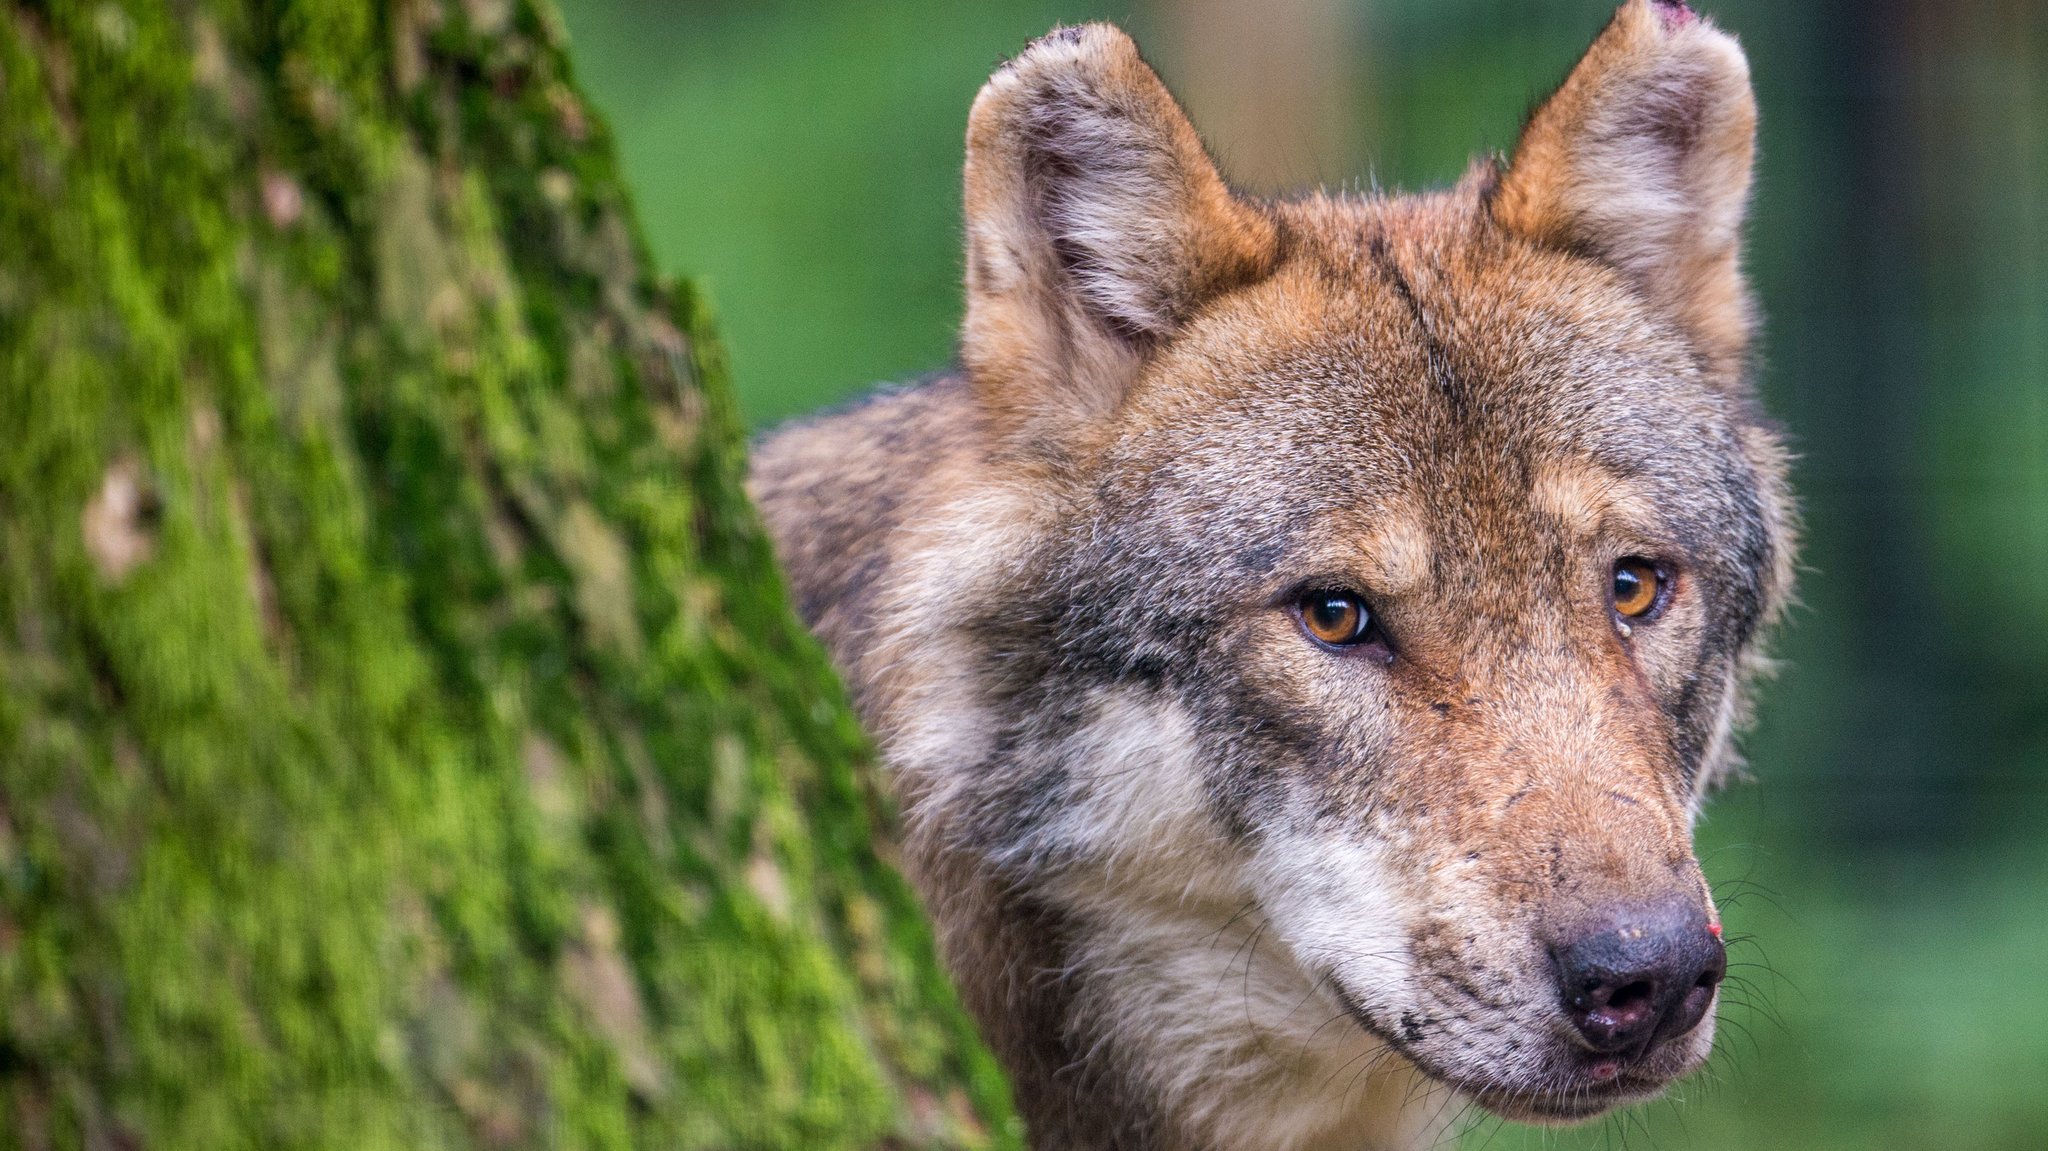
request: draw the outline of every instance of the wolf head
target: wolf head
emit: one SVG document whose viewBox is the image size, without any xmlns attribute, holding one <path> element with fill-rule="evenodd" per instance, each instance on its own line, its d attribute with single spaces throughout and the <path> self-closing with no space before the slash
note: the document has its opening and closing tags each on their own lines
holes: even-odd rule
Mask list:
<svg viewBox="0 0 2048 1151">
<path fill-rule="evenodd" d="M 1717 915 L 1689 842 L 1701 795 L 1725 770 L 1759 636 L 1786 599 L 1793 556 L 1784 454 L 1744 379 L 1754 319 L 1737 263 L 1756 121 L 1745 61 L 1735 41 L 1678 3 L 1630 0 L 1525 130 L 1512 156 L 1433 196 L 1253 202 L 1229 190 L 1181 111 L 1121 31 L 1070 27 L 1038 41 L 991 79 L 970 114 L 967 169 L 966 461 L 933 467 L 948 492 L 894 550 L 901 574 L 854 643 L 886 653 L 855 677 L 908 798 L 913 860 L 968 994 L 1010 1059 L 1033 1120 L 1050 1129 L 1094 1092 L 1195 1146 L 1312 1146 L 1358 1134 L 1380 1080 L 1416 1075 L 1513 1117 L 1571 1120 L 1652 1095 L 1707 1057 L 1722 956 Z"/>
</svg>

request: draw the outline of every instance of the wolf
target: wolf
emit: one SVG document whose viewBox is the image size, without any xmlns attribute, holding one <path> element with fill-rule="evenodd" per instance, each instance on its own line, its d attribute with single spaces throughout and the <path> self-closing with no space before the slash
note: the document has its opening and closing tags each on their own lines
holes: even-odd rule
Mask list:
<svg viewBox="0 0 2048 1151">
<path fill-rule="evenodd" d="M 1571 1122 L 1652 1097 L 1708 1058 L 1725 957 L 1718 914 L 1690 843 L 1702 798 L 1729 770 L 1763 640 L 1790 593 L 1795 527 L 1785 445 L 1750 384 L 1755 315 L 1739 262 L 1757 119 L 1738 42 L 1676 0 L 1628 0 L 1502 159 L 1433 194 L 1252 199 L 1229 188 L 1182 111 L 1124 32 L 1101 24 L 1056 29 L 995 72 L 970 109 L 965 160 L 966 311 L 955 368 L 774 433 L 757 447 L 749 480 L 799 608 L 842 672 L 901 802 L 904 856 L 962 995 L 1009 1074 L 1034 1147 L 1067 1151 L 1210 1151 L 1431 1146 L 1468 1103 L 1520 1121 Z"/>
</svg>

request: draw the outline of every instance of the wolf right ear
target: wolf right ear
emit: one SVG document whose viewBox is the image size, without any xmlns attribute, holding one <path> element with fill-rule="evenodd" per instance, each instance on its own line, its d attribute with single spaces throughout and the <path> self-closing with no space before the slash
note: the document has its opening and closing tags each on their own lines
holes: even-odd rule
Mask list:
<svg viewBox="0 0 2048 1151">
<path fill-rule="evenodd" d="M 970 112 L 965 179 L 967 306 L 962 352 L 981 399 L 1003 434 L 1030 442 L 1061 444 L 1115 409 L 1146 353 L 1177 330 L 1209 296 L 1263 276 L 1276 258 L 1276 228 L 1265 214 L 1229 191 L 1186 117 L 1126 34 L 1111 25 L 1093 24 L 1060 29 L 1034 43 L 987 81 Z"/>
<path fill-rule="evenodd" d="M 1534 112 L 1489 202 L 1493 217 L 1512 233 L 1600 258 L 1629 276 L 1649 299 L 1690 331 L 1716 376 L 1739 375 L 1753 320 L 1739 268 L 1740 233 L 1750 188 L 1757 116 L 1746 60 L 1738 44 L 1678 0 L 1627 0 L 1555 94 Z"/>
</svg>

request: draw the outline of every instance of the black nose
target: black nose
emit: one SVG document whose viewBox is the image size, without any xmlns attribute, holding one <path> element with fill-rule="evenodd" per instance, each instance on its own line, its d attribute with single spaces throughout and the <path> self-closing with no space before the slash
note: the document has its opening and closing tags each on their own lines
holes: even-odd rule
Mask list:
<svg viewBox="0 0 2048 1151">
<path fill-rule="evenodd" d="M 1552 947 L 1567 1016 L 1593 1050 L 1603 1053 L 1640 1052 L 1653 1043 L 1687 1033 L 1700 1023 L 1726 970 L 1725 948 L 1696 906 L 1665 905 L 1616 915 L 1590 931 Z"/>
</svg>

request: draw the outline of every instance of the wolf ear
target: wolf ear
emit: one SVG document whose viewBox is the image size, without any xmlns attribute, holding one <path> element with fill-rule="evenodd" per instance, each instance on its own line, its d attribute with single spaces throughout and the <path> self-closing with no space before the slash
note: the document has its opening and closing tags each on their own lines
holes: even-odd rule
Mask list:
<svg viewBox="0 0 2048 1151">
<path fill-rule="evenodd" d="M 1693 335 L 1716 375 L 1739 374 L 1753 319 L 1739 268 L 1740 236 L 1751 180 L 1757 114 L 1746 59 L 1735 40 L 1692 12 L 1681 0 L 1628 0 L 1555 94 L 1533 114 L 1489 203 L 1500 225 L 1533 241 L 1587 253 L 1618 268 Z"/>
<path fill-rule="evenodd" d="M 965 178 L 967 305 L 962 354 L 984 403 L 1005 431 L 1031 440 L 1064 439 L 1115 408 L 1145 355 L 1174 333 L 1210 296 L 1263 275 L 1275 259 L 1275 227 L 1263 212 L 1230 192 L 1187 119 L 1126 34 L 1110 25 L 1061 28 L 1031 45 L 989 80 L 970 111 Z"/>
</svg>

